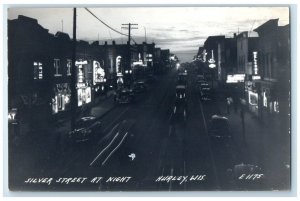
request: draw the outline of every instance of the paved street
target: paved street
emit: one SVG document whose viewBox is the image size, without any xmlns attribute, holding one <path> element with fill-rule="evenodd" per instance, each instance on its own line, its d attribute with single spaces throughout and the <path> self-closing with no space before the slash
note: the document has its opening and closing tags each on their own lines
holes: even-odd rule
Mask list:
<svg viewBox="0 0 300 201">
<path fill-rule="evenodd" d="M 287 189 L 289 181 L 282 181 L 282 184 L 274 183 L 273 178 L 266 178 L 241 185 L 233 179 L 233 166 L 243 163 L 252 163 L 266 168 L 263 176 L 276 175 L 277 173 L 267 171 L 267 163 L 272 166 L 277 165 L 274 158 L 269 158 L 271 154 L 259 152 L 261 146 L 270 146 L 270 150 L 275 150 L 265 134 L 258 145 L 251 139 L 251 131 L 247 131 L 247 146 L 241 139 L 241 133 L 238 115 L 231 114 L 228 118 L 235 119 L 230 122 L 233 139 L 228 143 L 213 139 L 209 135 L 210 117 L 215 114 L 225 114 L 226 109 L 219 94 L 215 95 L 215 100 L 207 102 L 201 101 L 199 87 L 196 82 L 196 74 L 188 71 L 187 102 L 187 120 L 173 118 L 173 113 L 175 101 L 175 90 L 177 75 L 177 71 L 173 68 L 170 72 L 156 77 L 156 82 L 149 85 L 148 91 L 137 95 L 135 103 L 119 105 L 114 104 L 111 97 L 102 100 L 92 111 L 95 116 L 99 116 L 102 126 L 93 142 L 81 143 L 68 147 L 61 140 L 61 136 L 67 134 L 69 127 L 69 121 L 62 123 L 48 133 L 42 133 L 26 140 L 19 145 L 17 149 L 11 151 L 11 172 L 16 189 L 36 189 L 34 182 L 27 185 L 23 183 L 29 178 L 53 178 L 57 182 L 39 184 L 39 189 L 48 190 L 89 190 L 112 191 L 128 190 L 133 191 L 140 190 L 163 191 L 186 190 L 241 190 L 245 189 L 256 190 L 270 189 L 278 187 Z M 67 184 L 58 178 L 87 178 L 82 184 L 80 180 Z M 262 127 L 250 117 L 248 121 L 254 130 Z M 105 104 L 105 111 L 100 107 Z M 277 155 L 282 158 L 287 156 Z M 280 168 L 280 173 L 284 174 Z"/>
</svg>

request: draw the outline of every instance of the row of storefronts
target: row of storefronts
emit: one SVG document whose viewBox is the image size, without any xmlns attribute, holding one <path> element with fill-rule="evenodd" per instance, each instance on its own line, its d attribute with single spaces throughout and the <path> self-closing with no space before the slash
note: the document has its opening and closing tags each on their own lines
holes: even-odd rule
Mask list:
<svg viewBox="0 0 300 201">
<path fill-rule="evenodd" d="M 207 62 L 213 58 L 215 68 L 214 80 L 218 81 L 220 86 L 232 88 L 232 86 L 236 86 L 238 92 L 234 94 L 227 93 L 228 96 L 236 96 L 253 114 L 262 120 L 275 119 L 281 116 L 288 117 L 290 113 L 290 68 L 291 70 L 290 61 L 290 28 L 289 24 L 282 26 L 278 26 L 278 19 L 271 19 L 258 27 L 252 32 L 242 32 L 232 38 L 227 38 L 224 36 L 211 36 L 205 41 L 204 46 L 200 48 L 196 59 L 199 62 L 210 64 Z"/>
<path fill-rule="evenodd" d="M 45 118 L 59 116 L 63 113 L 71 110 L 71 90 L 72 68 L 72 52 L 73 44 L 71 39 L 68 34 L 61 32 L 54 34 L 49 33 L 48 29 L 41 26 L 36 19 L 20 15 L 17 19 L 12 20 L 8 20 L 8 71 L 9 79 L 8 83 L 9 103 L 9 108 L 17 108 L 19 113 L 24 110 L 30 116 L 30 110 L 38 107 L 43 108 Z M 132 45 L 128 43 L 126 44 L 116 44 L 114 40 L 111 44 L 105 43 L 100 45 L 98 41 L 91 43 L 81 40 L 76 42 L 76 51 L 75 60 L 77 105 L 79 109 L 93 104 L 110 89 L 114 89 L 119 84 L 131 84 L 136 75 L 136 71 L 142 69 L 146 72 L 153 72 L 155 67 L 154 63 L 161 59 L 155 56 L 155 52 L 161 48 L 155 48 L 155 43 L 149 44 L 145 43 Z M 137 63 L 141 65 L 133 65 Z"/>
</svg>

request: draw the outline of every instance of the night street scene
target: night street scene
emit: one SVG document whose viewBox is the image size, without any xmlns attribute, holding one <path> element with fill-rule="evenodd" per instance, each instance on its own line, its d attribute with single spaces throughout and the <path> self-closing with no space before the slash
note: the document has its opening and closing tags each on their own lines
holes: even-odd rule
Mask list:
<svg viewBox="0 0 300 201">
<path fill-rule="evenodd" d="M 285 191 L 291 189 L 291 104 L 291 56 L 289 7 L 138 7 L 16 8 L 10 7 L 7 12 L 8 78 L 8 186 L 11 191 L 224 191 Z"/>
</svg>

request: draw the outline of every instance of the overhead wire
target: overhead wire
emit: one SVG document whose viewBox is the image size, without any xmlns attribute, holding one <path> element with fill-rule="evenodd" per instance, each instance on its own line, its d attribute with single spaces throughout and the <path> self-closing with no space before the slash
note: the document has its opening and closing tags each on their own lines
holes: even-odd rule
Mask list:
<svg viewBox="0 0 300 201">
<path fill-rule="evenodd" d="M 117 33 L 121 35 L 128 36 L 128 35 L 121 32 L 113 28 L 99 18 L 91 11 L 87 8 L 83 8 L 87 11 L 94 17 L 103 24 L 110 29 Z M 136 44 L 137 44 L 135 40 L 131 37 L 131 40 Z"/>
</svg>

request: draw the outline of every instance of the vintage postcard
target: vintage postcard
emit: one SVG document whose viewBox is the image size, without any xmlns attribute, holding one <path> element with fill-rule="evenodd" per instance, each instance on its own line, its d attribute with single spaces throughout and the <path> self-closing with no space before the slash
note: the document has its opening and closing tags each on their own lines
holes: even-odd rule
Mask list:
<svg viewBox="0 0 300 201">
<path fill-rule="evenodd" d="M 8 94 L 8 186 L 11 191 L 225 191 L 282 191 L 291 190 L 291 42 L 290 6 L 200 7 L 161 7 L 157 6 L 137 7 L 72 7 L 68 7 L 9 7 L 7 11 Z"/>
</svg>

